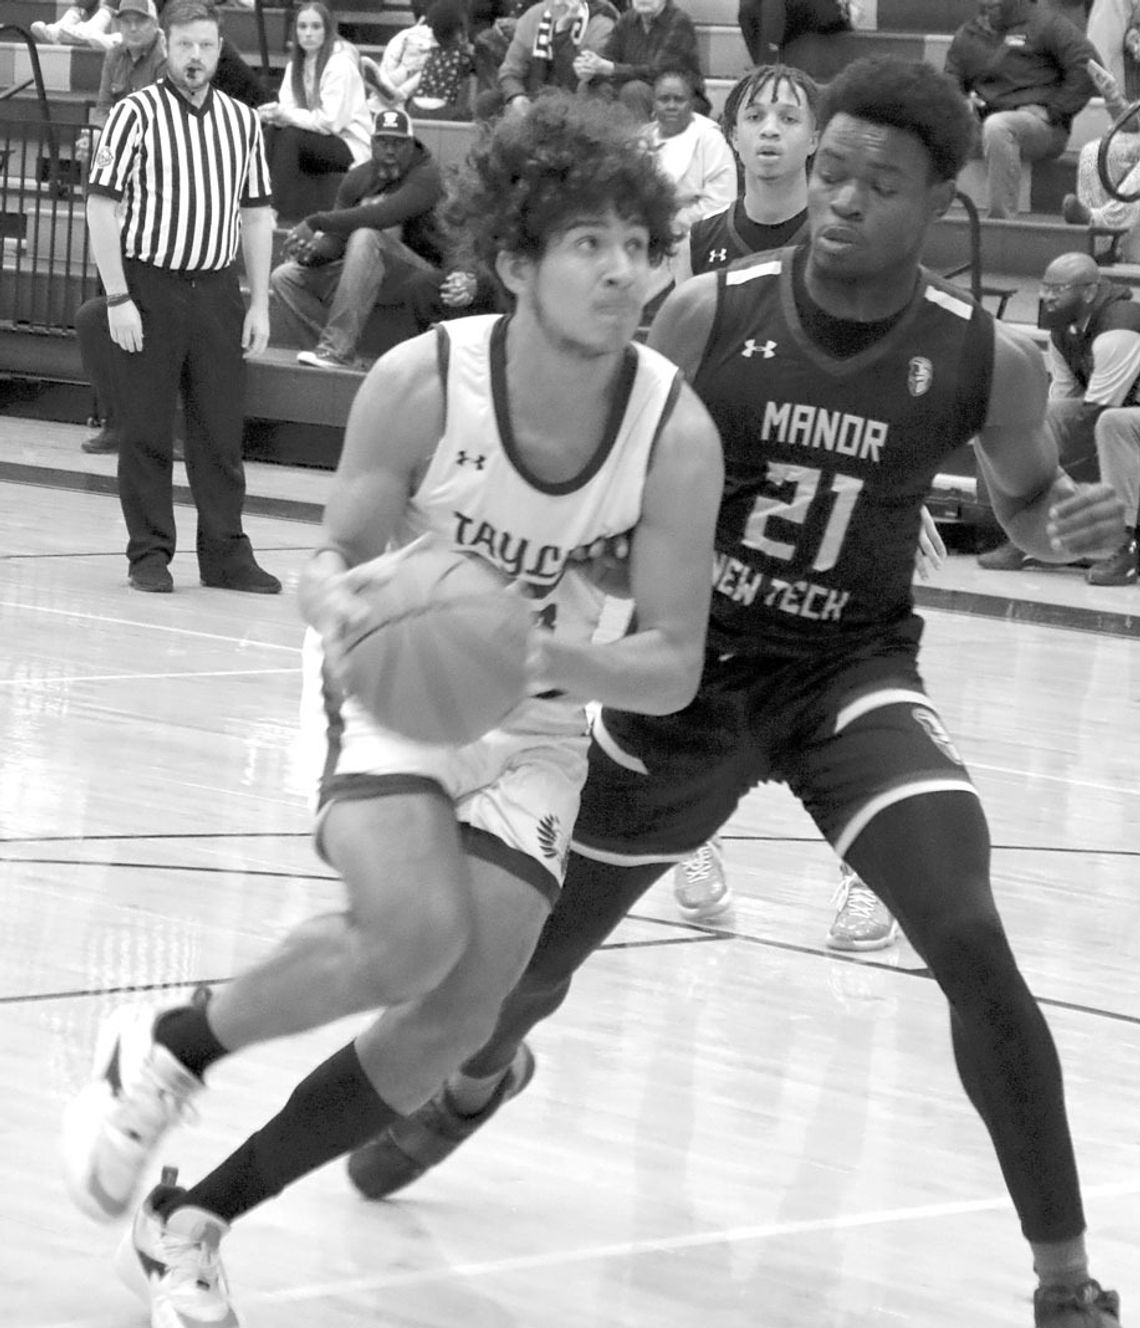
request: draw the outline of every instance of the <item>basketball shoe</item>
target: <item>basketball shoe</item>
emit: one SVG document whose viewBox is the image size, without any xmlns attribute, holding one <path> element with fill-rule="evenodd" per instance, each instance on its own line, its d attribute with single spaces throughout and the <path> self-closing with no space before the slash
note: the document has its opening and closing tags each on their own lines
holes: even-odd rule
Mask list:
<svg viewBox="0 0 1140 1328">
<path fill-rule="evenodd" d="M 846 863 L 841 863 L 840 882 L 833 901 L 837 911 L 825 940 L 829 948 L 847 951 L 871 951 L 886 948 L 893 944 L 898 934 L 898 924 L 887 908 L 874 893 Z"/>
<path fill-rule="evenodd" d="M 674 870 L 674 895 L 679 911 L 686 920 L 699 923 L 709 922 L 721 916 L 733 907 L 734 899 L 725 875 L 722 843 L 719 837 L 714 837 L 698 849 L 694 854 L 677 865 Z"/>
<path fill-rule="evenodd" d="M 189 1114 L 189 1102 L 204 1084 L 153 1039 L 155 1012 L 146 1006 L 122 1006 L 104 1021 L 97 1039 L 92 1081 L 69 1105 L 64 1113 L 62 1151 L 68 1190 L 81 1211 L 98 1221 L 111 1221 L 126 1213 L 134 1200 L 145 1169 L 161 1139 L 175 1123 Z"/>
<path fill-rule="evenodd" d="M 241 1320 L 231 1304 L 228 1284 L 219 1253 L 220 1241 L 230 1228 L 221 1218 L 201 1208 L 185 1206 L 169 1211 L 170 1202 L 186 1192 L 176 1186 L 177 1170 L 164 1167 L 161 1184 L 154 1189 L 137 1212 L 130 1230 L 124 1236 L 115 1258 L 116 1270 L 122 1282 L 148 1306 L 152 1328 L 240 1328 Z"/>
<path fill-rule="evenodd" d="M 1120 1328 L 1120 1298 L 1116 1292 L 1103 1290 L 1096 1281 L 1090 1279 L 1077 1288 L 1058 1286 L 1039 1287 L 1034 1295 L 1035 1328 Z"/>
<path fill-rule="evenodd" d="M 348 1160 L 348 1174 L 355 1187 L 369 1199 L 382 1199 L 409 1185 L 456 1150 L 461 1144 L 490 1119 L 503 1104 L 522 1092 L 532 1080 L 536 1059 L 524 1041 L 519 1047 L 514 1059 L 485 1106 L 475 1115 L 461 1115 L 453 1108 L 446 1086 L 420 1109 L 390 1125 L 374 1139 L 353 1151 Z"/>
</svg>

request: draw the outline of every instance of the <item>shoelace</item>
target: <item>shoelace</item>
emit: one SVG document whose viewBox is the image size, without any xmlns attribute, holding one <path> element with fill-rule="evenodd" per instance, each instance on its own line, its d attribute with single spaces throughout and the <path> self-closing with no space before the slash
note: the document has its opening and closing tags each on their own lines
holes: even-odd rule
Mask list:
<svg viewBox="0 0 1140 1328">
<path fill-rule="evenodd" d="M 693 856 L 684 862 L 684 872 L 687 884 L 702 884 L 711 878 L 714 873 L 714 857 L 712 849 L 708 844 L 704 844 Z"/>
<path fill-rule="evenodd" d="M 871 921 L 880 905 L 877 895 L 855 877 L 843 877 L 834 899 L 836 907 L 864 921 Z"/>
<path fill-rule="evenodd" d="M 159 1259 L 166 1267 L 165 1280 L 172 1291 L 189 1288 L 198 1288 L 215 1294 L 220 1290 L 221 1264 L 217 1248 L 206 1241 L 182 1237 L 165 1230 L 158 1242 Z"/>
</svg>

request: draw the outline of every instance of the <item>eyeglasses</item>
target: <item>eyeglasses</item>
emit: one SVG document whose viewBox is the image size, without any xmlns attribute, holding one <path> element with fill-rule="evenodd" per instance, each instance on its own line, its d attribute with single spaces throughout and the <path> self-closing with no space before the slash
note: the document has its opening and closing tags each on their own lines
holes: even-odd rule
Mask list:
<svg viewBox="0 0 1140 1328">
<path fill-rule="evenodd" d="M 1041 297 L 1046 297 L 1059 295 L 1068 290 L 1087 288 L 1097 283 L 1085 280 L 1080 281 L 1061 283 L 1041 284 L 1040 289 Z"/>
</svg>

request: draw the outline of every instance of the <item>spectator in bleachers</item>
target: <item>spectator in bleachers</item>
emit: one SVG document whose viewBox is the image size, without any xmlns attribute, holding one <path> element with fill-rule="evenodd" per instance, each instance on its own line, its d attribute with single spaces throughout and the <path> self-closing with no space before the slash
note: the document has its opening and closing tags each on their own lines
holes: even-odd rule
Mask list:
<svg viewBox="0 0 1140 1328">
<path fill-rule="evenodd" d="M 290 232 L 285 245 L 289 258 L 271 273 L 270 285 L 276 308 L 294 340 L 314 347 L 298 353 L 298 362 L 319 368 L 341 368 L 354 365 L 360 337 L 384 284 L 416 270 L 437 269 L 443 258 L 443 243 L 436 210 L 444 192 L 440 172 L 428 149 L 415 139 L 413 125 L 403 109 L 383 109 L 376 117 L 370 160 L 350 171 L 340 186 L 334 209 L 308 217 Z"/>
<path fill-rule="evenodd" d="M 820 82 L 828 81 L 838 73 L 848 58 L 841 43 L 835 40 L 837 35 L 851 30 L 851 0 L 739 0 L 738 23 L 753 63 L 757 65 L 779 63 L 799 68 Z"/>
<path fill-rule="evenodd" d="M 550 87 L 575 92 L 581 82 L 574 65 L 582 51 L 603 51 L 618 18 L 618 10 L 607 0 L 538 0 L 519 17 L 497 78 L 497 89 L 478 96 L 476 113 L 479 118 L 490 119 L 505 109 L 508 113 L 524 111 L 538 93 Z"/>
<path fill-rule="evenodd" d="M 93 0 L 87 4 L 70 6 L 58 20 L 48 23 L 39 20 L 30 24 L 30 31 L 37 41 L 46 44 L 66 44 L 93 47 L 107 51 L 118 44 L 117 36 L 112 28 L 118 4 L 103 3 L 99 0 Z"/>
<path fill-rule="evenodd" d="M 1090 254 L 1072 251 L 1053 260 L 1046 269 L 1041 284 L 1041 326 L 1050 332 L 1047 360 L 1050 384 L 1046 425 L 1055 440 L 1061 465 L 1076 482 L 1099 479 L 1112 486 L 1125 505 L 1127 538 L 1117 553 L 1090 566 L 1086 577 L 1090 584 L 1105 586 L 1132 584 L 1138 579 L 1135 526 L 1140 487 L 1140 310 L 1129 289 L 1105 279 Z M 979 558 L 980 565 L 993 570 L 1018 570 L 1034 561 L 1009 541 Z"/>
<path fill-rule="evenodd" d="M 341 174 L 369 160 L 372 123 L 357 55 L 338 39 L 336 24 L 327 6 L 319 0 L 306 0 L 297 11 L 294 24 L 294 47 L 277 99 L 257 108 L 266 131 L 266 143 L 273 185 L 273 202 L 280 218 L 295 220 L 305 212 L 302 177 Z"/>
<path fill-rule="evenodd" d="M 428 19 L 428 12 L 424 0 L 413 0 L 412 7 L 414 22 L 394 35 L 384 48 L 377 75 L 380 95 L 387 106 L 402 106 L 416 90 L 429 54 L 438 41 Z"/>
<path fill-rule="evenodd" d="M 488 0 L 484 5 L 474 0 L 471 7 L 471 30 L 476 93 L 498 91 L 498 71 L 506 55 L 519 18 L 528 6 L 525 0 Z"/>
<path fill-rule="evenodd" d="M 1105 256 L 1113 261 L 1140 261 L 1140 202 L 1125 202 L 1111 196 L 1100 179 L 1098 157 L 1101 140 L 1091 140 L 1081 147 L 1078 164 L 1076 193 L 1066 195 L 1062 203 L 1062 215 L 1069 224 L 1126 230 L 1125 234 L 1110 244 Z M 1123 132 L 1115 135 L 1109 145 L 1106 164 L 1109 176 L 1126 193 L 1140 195 L 1140 118 L 1134 116 Z M 1089 73 L 1104 99 L 1106 112 L 1112 122 L 1125 112 L 1127 103 L 1116 80 L 1108 70 L 1094 61 L 1089 61 Z"/>
<path fill-rule="evenodd" d="M 165 40 L 159 27 L 157 10 L 153 0 L 120 0 L 116 16 L 116 25 L 121 37 L 121 43 L 107 51 L 103 63 L 100 85 L 95 104 L 88 121 L 99 128 L 105 123 L 112 107 L 125 96 L 156 81 L 165 67 L 166 55 Z"/>
<path fill-rule="evenodd" d="M 407 99 L 406 108 L 413 119 L 471 119 L 469 80 L 473 66 L 467 27 L 466 8 L 463 0 L 437 0 L 428 10 L 426 20 L 434 38 L 434 43 L 420 72 L 416 88 Z"/>
<path fill-rule="evenodd" d="M 736 198 L 738 177 L 735 156 L 718 124 L 695 111 L 694 98 L 695 85 L 692 70 L 687 66 L 660 70 L 653 85 L 654 118 L 646 128 L 646 146 L 655 156 L 660 169 L 675 185 L 678 205 L 673 224 L 683 249 L 693 223 L 724 211 Z M 650 289 L 649 313 L 674 283 L 676 256 L 661 263 Z"/>
<path fill-rule="evenodd" d="M 1140 94 L 1140 68 L 1137 64 L 1137 56 L 1140 52 L 1135 40 L 1140 34 L 1137 27 L 1138 13 L 1137 0 L 1093 0 L 1084 33 L 1098 52 L 1105 67 L 1131 100 Z"/>
<path fill-rule="evenodd" d="M 574 70 L 581 82 L 594 90 L 618 97 L 640 122 L 648 121 L 653 113 L 653 85 L 659 70 L 684 68 L 690 71 L 694 86 L 694 105 L 699 113 L 707 116 L 711 109 L 705 90 L 693 20 L 672 0 L 632 0 L 632 7 L 620 15 L 602 51 L 583 50 L 575 60 Z"/>
<path fill-rule="evenodd" d="M 1079 29 L 1064 16 L 1030 0 L 979 0 L 977 16 L 958 27 L 947 53 L 945 71 L 954 77 L 981 119 L 982 152 L 987 166 L 988 217 L 1002 219 L 1017 215 L 1022 163 L 1058 158 L 1067 145 L 1074 117 L 1087 103 L 1095 90 L 1087 69 L 1088 59 L 1097 59 L 1097 53 Z"/>
</svg>

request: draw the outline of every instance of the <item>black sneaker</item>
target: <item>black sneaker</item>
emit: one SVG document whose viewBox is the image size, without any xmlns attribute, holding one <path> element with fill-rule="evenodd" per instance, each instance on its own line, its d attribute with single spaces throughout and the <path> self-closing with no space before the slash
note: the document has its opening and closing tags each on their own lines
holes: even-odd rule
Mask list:
<svg viewBox="0 0 1140 1328">
<path fill-rule="evenodd" d="M 991 550 L 978 556 L 977 561 L 979 566 L 988 570 L 1020 571 L 1031 561 L 1025 553 L 1011 542 L 1007 541 Z"/>
<path fill-rule="evenodd" d="M 445 1088 L 419 1110 L 391 1125 L 373 1140 L 353 1151 L 348 1160 L 348 1174 L 356 1189 L 368 1199 L 385 1198 L 410 1184 L 447 1157 L 493 1116 L 503 1104 L 523 1091 L 532 1079 L 535 1067 L 534 1056 L 525 1042 L 520 1045 L 514 1060 L 484 1108 L 474 1115 L 464 1116 L 456 1113 Z"/>
<path fill-rule="evenodd" d="M 1120 1328 L 1120 1298 L 1116 1292 L 1103 1290 L 1096 1281 L 1090 1279 L 1078 1287 L 1052 1286 L 1038 1288 L 1034 1296 L 1035 1328 Z"/>
<path fill-rule="evenodd" d="M 282 582 L 252 561 L 232 568 L 201 573 L 201 584 L 206 587 L 258 594 L 276 594 L 282 591 Z"/>
<path fill-rule="evenodd" d="M 171 593 L 174 588 L 173 579 L 164 560 L 157 556 L 149 556 L 130 567 L 128 575 L 129 584 L 134 589 L 148 593 Z"/>
<path fill-rule="evenodd" d="M 100 432 L 85 440 L 80 444 L 81 450 L 88 454 L 107 454 L 119 452 L 120 444 L 120 436 L 113 426 L 105 425 Z"/>
<path fill-rule="evenodd" d="M 1103 586 L 1119 586 L 1135 584 L 1138 579 L 1138 566 L 1137 543 L 1133 540 L 1125 544 L 1112 556 L 1094 563 L 1087 575 L 1087 582 L 1092 585 Z"/>
</svg>

